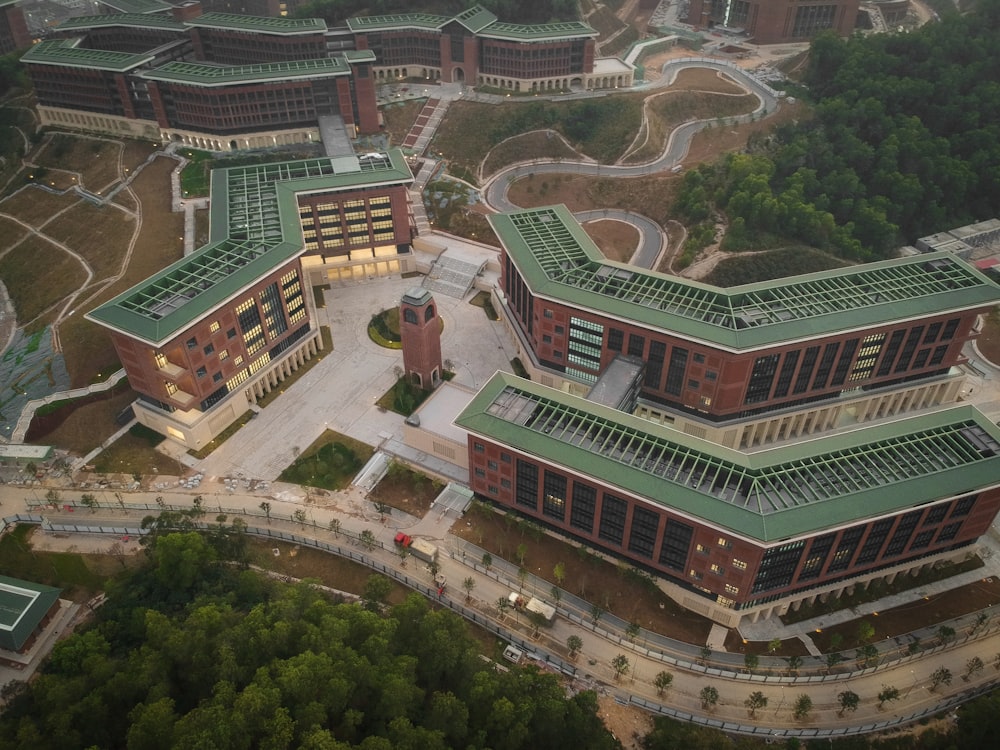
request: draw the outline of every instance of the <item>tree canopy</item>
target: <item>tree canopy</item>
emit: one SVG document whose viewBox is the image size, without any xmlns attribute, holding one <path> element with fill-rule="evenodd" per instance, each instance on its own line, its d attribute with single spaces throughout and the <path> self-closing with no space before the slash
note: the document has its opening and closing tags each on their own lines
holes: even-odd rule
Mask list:
<svg viewBox="0 0 1000 750">
<path fill-rule="evenodd" d="M 702 167 L 686 175 L 677 207 L 691 222 L 704 219 L 709 205 L 725 212 L 738 229 L 734 250 L 753 245 L 753 238 L 776 235 L 794 239 L 856 259 L 883 257 L 900 244 L 942 230 L 1000 214 L 1000 55 L 1000 0 L 981 0 L 977 12 L 965 16 L 953 15 L 908 34 L 857 36 L 844 40 L 830 34 L 818 36 L 811 46 L 806 82 L 816 106 L 812 120 L 778 129 L 771 137 L 754 140 L 747 154 L 730 154 L 714 165 Z"/>
<path fill-rule="evenodd" d="M 597 715 L 596 695 L 587 691 L 567 699 L 558 678 L 529 667 L 494 672 L 478 656 L 476 644 L 462 619 L 414 595 L 382 616 L 357 605 L 333 602 L 307 582 L 289 586 L 217 561 L 214 547 L 194 532 L 165 534 L 154 542 L 151 564 L 115 587 L 93 626 L 59 643 L 40 677 L 13 698 L 0 720 L 0 748 L 48 748 L 119 747 L 134 750 L 165 748 L 311 748 L 329 750 L 400 748 L 492 748 L 508 750 L 538 747 L 616 748 Z"/>
</svg>

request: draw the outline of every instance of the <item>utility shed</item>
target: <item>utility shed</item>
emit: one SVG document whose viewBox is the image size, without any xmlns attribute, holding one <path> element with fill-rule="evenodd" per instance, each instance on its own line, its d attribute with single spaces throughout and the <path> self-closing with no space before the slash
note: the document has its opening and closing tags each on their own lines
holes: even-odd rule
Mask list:
<svg viewBox="0 0 1000 750">
<path fill-rule="evenodd" d="M 0 575 L 0 649 L 22 653 L 31 643 L 35 636 L 44 626 L 58 607 L 60 590 L 52 587 L 20 580 Z"/>
</svg>

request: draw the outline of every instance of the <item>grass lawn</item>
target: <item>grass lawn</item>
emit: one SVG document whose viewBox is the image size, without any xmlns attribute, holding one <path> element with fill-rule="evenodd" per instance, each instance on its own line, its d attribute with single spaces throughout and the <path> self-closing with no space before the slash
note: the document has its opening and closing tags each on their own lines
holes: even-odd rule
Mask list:
<svg viewBox="0 0 1000 750">
<path fill-rule="evenodd" d="M 136 425 L 127 433 L 113 443 L 95 458 L 94 463 L 96 473 L 157 474 L 172 476 L 182 476 L 187 468 L 175 460 L 155 450 L 155 446 L 162 442 L 164 437 L 140 425 Z"/>
<path fill-rule="evenodd" d="M 21 524 L 0 539 L 0 574 L 57 587 L 63 589 L 63 597 L 79 602 L 85 601 L 103 588 L 107 579 L 120 569 L 120 565 L 104 555 L 89 555 L 85 557 L 75 553 L 34 552 L 31 548 L 29 539 L 37 527 Z"/>
<path fill-rule="evenodd" d="M 331 430 L 326 430 L 281 473 L 278 480 L 330 490 L 345 489 L 357 473 L 374 453 L 374 449 L 366 444 Z"/>
</svg>

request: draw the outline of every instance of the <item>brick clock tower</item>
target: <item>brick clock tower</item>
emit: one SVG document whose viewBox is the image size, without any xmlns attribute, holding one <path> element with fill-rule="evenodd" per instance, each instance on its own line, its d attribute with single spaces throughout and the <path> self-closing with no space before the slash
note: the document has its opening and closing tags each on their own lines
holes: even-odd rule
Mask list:
<svg viewBox="0 0 1000 750">
<path fill-rule="evenodd" d="M 400 305 L 400 328 L 405 374 L 411 383 L 425 390 L 433 390 L 441 381 L 443 370 L 441 348 L 441 323 L 431 293 L 426 289 L 419 287 L 412 287 L 403 295 Z"/>
</svg>

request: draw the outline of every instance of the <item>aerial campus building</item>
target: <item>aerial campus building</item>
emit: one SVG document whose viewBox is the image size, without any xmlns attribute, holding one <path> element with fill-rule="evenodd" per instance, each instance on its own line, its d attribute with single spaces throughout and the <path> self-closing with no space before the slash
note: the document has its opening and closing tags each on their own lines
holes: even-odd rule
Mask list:
<svg viewBox="0 0 1000 750">
<path fill-rule="evenodd" d="M 26 48 L 32 42 L 28 31 L 20 0 L 0 0 L 0 56 L 9 54 L 17 50 Z"/>
<path fill-rule="evenodd" d="M 880 578 L 890 578 L 961 555 L 986 531 L 1000 508 L 1000 429 L 969 404 L 963 404 L 962 345 L 976 335 L 977 316 L 994 308 L 1000 295 L 994 282 L 948 253 L 931 253 L 725 290 L 605 260 L 565 207 L 544 207 L 490 217 L 503 247 L 496 300 L 532 381 L 498 373 L 455 421 L 466 431 L 471 488 L 481 497 L 659 575 L 680 604 L 731 626 L 744 616 L 761 617 Z"/>
<path fill-rule="evenodd" d="M 580 22 L 527 25 L 498 22 L 494 15 L 477 6 L 452 17 L 412 14 L 351 19 L 345 28 L 328 29 L 324 20 L 203 13 L 197 2 L 176 6 L 132 1 L 124 5 L 135 11 L 71 18 L 59 25 L 50 37 L 34 46 L 21 58 L 34 84 L 41 124 L 164 141 L 219 151 L 319 142 L 325 125 L 343 127 L 351 138 L 380 129 L 375 92 L 377 82 L 410 78 L 489 85 L 514 91 L 613 88 L 632 85 L 632 67 L 614 58 L 595 60 L 594 30 Z"/>
<path fill-rule="evenodd" d="M 831 30 L 843 37 L 851 34 L 857 21 L 860 0 L 688 0 L 687 22 L 699 28 L 724 27 L 730 30 L 744 32 L 756 44 L 772 44 L 796 41 L 807 41 L 820 32 Z"/>
<path fill-rule="evenodd" d="M 138 421 L 190 448 L 201 448 L 324 346 L 315 318 L 311 287 L 335 280 L 404 273 L 414 269 L 410 244 L 415 231 L 406 191 L 414 178 L 401 151 L 395 149 L 356 156 L 328 157 L 216 170 L 212 173 L 210 243 L 87 314 L 87 318 L 109 329 L 116 351 L 139 398 L 134 407 Z"/>
</svg>

